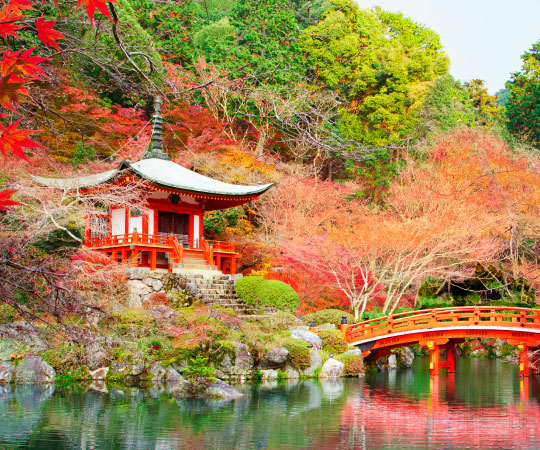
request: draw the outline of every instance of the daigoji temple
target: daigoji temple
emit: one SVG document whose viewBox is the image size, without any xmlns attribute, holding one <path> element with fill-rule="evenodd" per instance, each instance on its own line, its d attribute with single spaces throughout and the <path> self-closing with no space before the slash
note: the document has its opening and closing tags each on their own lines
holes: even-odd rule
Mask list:
<svg viewBox="0 0 540 450">
<path fill-rule="evenodd" d="M 86 216 L 85 233 L 85 245 L 110 257 L 113 261 L 134 267 L 148 267 L 152 270 L 160 268 L 172 271 L 176 268 L 212 269 L 228 274 L 236 274 L 237 260 L 242 256 L 236 251 L 234 242 L 213 241 L 204 238 L 204 212 L 235 207 L 255 200 L 270 188 L 272 184 L 249 186 L 231 184 L 213 179 L 188 169 L 172 161 L 168 154 L 163 151 L 162 134 L 162 118 L 160 114 L 160 102 L 158 99 L 154 115 L 151 142 L 142 159 L 136 162 L 123 161 L 116 169 L 93 175 L 66 179 L 33 177 L 40 184 L 66 190 L 85 190 L 105 187 L 111 183 L 122 185 L 141 181 L 148 192 L 146 204 L 143 208 L 125 206 L 111 207 L 106 214 L 94 214 Z"/>
</svg>

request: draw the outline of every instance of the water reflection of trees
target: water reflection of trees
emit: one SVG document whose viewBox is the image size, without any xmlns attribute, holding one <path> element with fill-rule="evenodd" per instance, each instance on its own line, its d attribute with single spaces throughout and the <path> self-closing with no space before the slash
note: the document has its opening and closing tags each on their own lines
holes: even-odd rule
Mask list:
<svg viewBox="0 0 540 450">
<path fill-rule="evenodd" d="M 313 381 L 284 383 L 270 389 L 264 386 L 246 387 L 247 395 L 234 401 L 204 400 L 179 400 L 158 389 L 152 391 L 135 388 L 112 388 L 109 393 L 91 391 L 83 392 L 79 389 L 58 389 L 56 395 L 45 398 L 41 397 L 30 405 L 34 420 L 28 422 L 24 416 L 30 412 L 23 404 L 28 404 L 27 397 L 36 396 L 28 391 L 20 398 L 0 397 L 0 411 L 11 418 L 11 426 L 22 431 L 16 434 L 5 433 L 0 424 L 0 449 L 3 443 L 18 444 L 12 448 L 39 449 L 127 449 L 131 450 L 200 449 L 278 449 L 308 445 L 315 434 L 336 424 L 346 397 L 343 380 L 321 383 Z M 26 429 L 20 428 L 24 422 L 28 425 Z M 24 388 L 15 386 L 14 391 Z"/>
<path fill-rule="evenodd" d="M 147 389 L 132 387 L 113 387 L 103 392 L 76 387 L 52 389 L 43 387 L 9 386 L 0 389 L 0 448 L 38 449 L 79 450 L 159 450 L 182 449 L 202 450 L 259 449 L 277 450 L 294 449 L 433 448 L 512 448 L 535 448 L 540 440 L 540 430 L 535 429 L 540 419 L 540 410 L 536 400 L 529 400 L 529 394 L 519 397 L 519 382 L 511 365 L 490 364 L 461 367 L 474 381 L 474 386 L 461 381 L 453 382 L 451 377 L 440 377 L 439 383 L 430 382 L 420 366 L 412 372 L 386 372 L 365 380 L 307 381 L 261 386 L 241 386 L 247 396 L 234 401 L 182 400 L 172 398 L 166 386 L 157 386 Z M 540 390 L 540 384 L 532 378 L 530 387 L 534 398 Z"/>
</svg>

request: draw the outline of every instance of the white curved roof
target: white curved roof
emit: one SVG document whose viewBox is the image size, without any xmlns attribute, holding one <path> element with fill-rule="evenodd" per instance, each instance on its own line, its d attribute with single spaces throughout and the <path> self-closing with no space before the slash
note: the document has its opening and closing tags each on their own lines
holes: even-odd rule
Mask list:
<svg viewBox="0 0 540 450">
<path fill-rule="evenodd" d="M 142 178 L 162 186 L 180 190 L 212 194 L 233 196 L 256 195 L 263 193 L 271 187 L 273 183 L 255 186 L 236 185 L 219 181 L 194 172 L 171 161 L 157 158 L 150 158 L 141 160 L 132 164 L 125 162 L 117 169 L 89 176 L 65 179 L 56 179 L 33 176 L 32 178 L 39 183 L 47 186 L 70 190 L 95 186 L 107 182 L 116 176 L 122 169 L 126 168 Z"/>
</svg>

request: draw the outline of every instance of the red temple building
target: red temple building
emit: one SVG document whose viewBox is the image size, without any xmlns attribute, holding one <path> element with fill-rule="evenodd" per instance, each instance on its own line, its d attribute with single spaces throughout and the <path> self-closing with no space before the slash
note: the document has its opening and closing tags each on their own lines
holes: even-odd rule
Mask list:
<svg viewBox="0 0 540 450">
<path fill-rule="evenodd" d="M 156 100 L 151 142 L 148 149 L 141 160 L 133 163 L 124 160 L 117 169 L 89 176 L 65 179 L 33 177 L 40 184 L 66 190 L 80 190 L 100 188 L 112 183 L 123 185 L 132 182 L 143 182 L 143 187 L 149 191 L 144 209 L 126 206 L 110 207 L 108 213 L 87 216 L 85 227 L 85 245 L 109 256 L 119 263 L 136 267 L 162 268 L 171 271 L 184 268 L 218 270 L 228 274 L 236 274 L 237 260 L 242 256 L 236 251 L 234 243 L 208 240 L 204 238 L 204 214 L 209 211 L 230 208 L 255 200 L 273 185 L 243 186 L 226 183 L 199 174 L 171 161 L 162 148 L 162 119 L 160 115 L 160 101 Z"/>
</svg>

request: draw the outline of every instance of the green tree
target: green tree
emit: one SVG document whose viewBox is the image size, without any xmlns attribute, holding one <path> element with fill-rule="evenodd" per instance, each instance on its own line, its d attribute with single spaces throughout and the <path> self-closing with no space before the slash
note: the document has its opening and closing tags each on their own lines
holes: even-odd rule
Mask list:
<svg viewBox="0 0 540 450">
<path fill-rule="evenodd" d="M 529 51 L 523 54 L 521 58 L 523 62 L 521 71 L 513 73 L 510 80 L 506 84 L 506 88 L 510 91 L 510 96 L 506 104 L 506 120 L 507 127 L 510 132 L 526 141 L 532 145 L 536 146 L 540 144 L 540 41 L 534 44 Z"/>
<path fill-rule="evenodd" d="M 503 109 L 497 102 L 497 97 L 489 94 L 483 80 L 479 79 L 474 79 L 464 84 L 465 89 L 469 92 L 471 101 L 477 113 L 477 123 L 488 127 L 500 122 L 502 119 Z"/>
<path fill-rule="evenodd" d="M 353 139 L 363 143 L 379 145 L 396 142 L 410 135 L 418 119 L 418 112 L 429 89 L 435 79 L 448 72 L 448 59 L 442 48 L 439 37 L 435 32 L 398 13 L 391 13 L 378 8 L 371 10 L 362 10 L 351 0 L 332 0 L 332 8 L 326 12 L 320 22 L 306 29 L 300 37 L 300 47 L 309 57 L 314 66 L 317 79 L 328 88 L 339 91 L 345 101 L 340 111 L 340 122 L 341 134 L 348 139 Z"/>
</svg>

